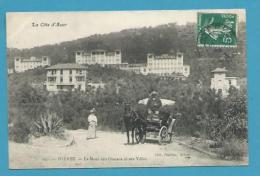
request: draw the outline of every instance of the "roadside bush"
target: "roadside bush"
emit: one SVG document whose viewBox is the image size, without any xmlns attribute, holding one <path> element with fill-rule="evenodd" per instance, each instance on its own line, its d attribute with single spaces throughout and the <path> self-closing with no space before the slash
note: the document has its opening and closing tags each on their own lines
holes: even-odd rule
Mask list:
<svg viewBox="0 0 260 176">
<path fill-rule="evenodd" d="M 27 124 L 24 122 L 20 120 L 15 122 L 14 122 L 13 126 L 9 129 L 9 139 L 15 142 L 20 143 L 27 143 L 29 140 L 30 128 L 29 130 L 28 124 Z"/>
<path fill-rule="evenodd" d="M 30 132 L 36 137 L 44 136 L 49 135 L 56 137 L 63 138 L 63 131 L 64 133 L 63 126 L 63 120 L 59 117 L 58 117 L 56 113 L 51 112 L 47 111 L 46 113 L 42 113 L 38 119 L 34 121 L 31 127 Z"/>
<path fill-rule="evenodd" d="M 176 131 L 180 134 L 185 135 L 189 135 L 198 137 L 202 137 L 220 142 L 224 142 L 229 140 L 232 138 L 247 139 L 247 101 L 246 92 L 231 87 L 228 97 L 222 98 L 212 90 L 206 90 L 192 91 L 190 93 L 189 89 L 183 91 L 183 96 L 180 97 L 177 103 L 178 110 L 182 115 L 176 127 Z"/>
<path fill-rule="evenodd" d="M 247 100 L 246 93 L 242 91 L 232 90 L 231 88 L 230 93 L 225 102 L 224 115 L 223 125 L 224 124 L 225 124 L 223 129 L 221 130 L 222 132 L 222 136 L 227 139 L 234 138 L 243 139 L 247 139 L 248 132 L 247 134 L 248 125 L 247 122 L 248 122 L 247 115 Z"/>
<path fill-rule="evenodd" d="M 245 154 L 247 152 L 246 143 L 245 141 L 242 141 L 236 138 L 229 140 L 223 142 L 223 144 L 219 154 L 220 158 L 224 159 L 233 160 L 238 160 L 242 159 L 242 158 Z"/>
</svg>

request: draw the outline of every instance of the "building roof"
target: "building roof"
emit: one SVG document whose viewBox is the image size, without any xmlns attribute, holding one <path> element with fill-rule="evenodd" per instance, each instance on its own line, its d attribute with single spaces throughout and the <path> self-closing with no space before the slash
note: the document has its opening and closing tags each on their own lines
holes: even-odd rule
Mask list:
<svg viewBox="0 0 260 176">
<path fill-rule="evenodd" d="M 62 64 L 58 64 L 51 66 L 45 69 L 88 69 L 84 66 L 79 64 L 71 63 L 64 63 Z"/>
<path fill-rule="evenodd" d="M 227 72 L 226 68 L 225 67 L 223 68 L 217 68 L 214 70 L 210 72 L 214 73 L 220 73 Z"/>
</svg>

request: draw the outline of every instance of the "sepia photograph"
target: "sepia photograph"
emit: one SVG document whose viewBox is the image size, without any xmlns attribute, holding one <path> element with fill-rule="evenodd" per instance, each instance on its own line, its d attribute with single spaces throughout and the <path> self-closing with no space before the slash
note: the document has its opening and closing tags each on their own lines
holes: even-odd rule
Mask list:
<svg viewBox="0 0 260 176">
<path fill-rule="evenodd" d="M 6 12 L 6 28 L 8 75 L 8 133 L 9 169 L 77 168 L 148 167 L 213 166 L 248 166 L 248 118 L 246 36 L 246 9 L 206 9 L 204 10 L 158 10 L 136 11 L 92 11 L 70 12 Z"/>
</svg>

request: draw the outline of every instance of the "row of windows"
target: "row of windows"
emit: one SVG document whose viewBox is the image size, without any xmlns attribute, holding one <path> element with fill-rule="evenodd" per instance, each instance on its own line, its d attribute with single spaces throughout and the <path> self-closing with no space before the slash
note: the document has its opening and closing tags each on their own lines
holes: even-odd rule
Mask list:
<svg viewBox="0 0 260 176">
<path fill-rule="evenodd" d="M 32 62 L 38 61 L 39 63 L 40 59 L 25 59 L 27 60 L 25 61 Z M 16 58 L 15 61 L 24 61 L 24 59 L 22 59 Z M 47 57 L 45 57 L 44 56 L 43 61 L 47 61 Z"/>
<path fill-rule="evenodd" d="M 35 63 L 33 64 L 19 64 L 17 65 L 16 63 L 16 67 L 28 68 L 37 66 L 41 66 L 43 64 Z"/>
<path fill-rule="evenodd" d="M 73 80 L 73 78 L 71 77 L 69 77 L 69 82 L 72 82 Z M 63 77 L 60 77 L 60 81 L 62 84 L 63 81 Z"/>
<path fill-rule="evenodd" d="M 82 70 L 76 70 L 76 74 L 82 74 Z M 69 73 L 69 74 L 73 74 L 71 73 L 73 72 L 70 68 Z M 63 75 L 63 70 L 60 70 L 60 74 Z"/>
<path fill-rule="evenodd" d="M 16 63 L 16 65 L 24 66 L 37 65 L 42 65 L 42 63 L 40 62 L 34 62 L 28 63 L 29 62 L 25 63 Z"/>
<path fill-rule="evenodd" d="M 42 65 L 21 65 L 23 66 L 19 65 L 21 66 L 17 65 L 15 66 L 16 70 L 24 70 L 33 69 L 38 67 Z"/>
<path fill-rule="evenodd" d="M 97 52 L 99 51 L 94 51 L 92 52 L 91 53 L 93 55 L 102 55 L 106 54 L 105 52 L 103 51 Z M 118 54 L 116 55 L 120 54 L 120 51 L 116 51 L 114 52 L 106 53 L 109 54 L 111 54 L 109 55 L 116 53 L 114 54 Z M 85 53 L 87 52 L 83 52 L 83 55 L 90 55 L 90 53 Z M 81 52 L 76 52 L 77 55 L 81 55 Z"/>
<path fill-rule="evenodd" d="M 152 54 L 148 55 L 149 58 L 158 57 L 156 58 L 163 57 L 165 56 L 155 56 Z M 180 53 L 179 54 L 178 52 L 177 57 L 182 57 L 184 55 Z M 164 57 L 168 57 L 166 56 L 171 57 L 176 57 L 171 55 L 167 55 Z"/>
<path fill-rule="evenodd" d="M 76 79 L 76 81 L 81 82 L 85 81 L 85 77 L 83 76 L 77 76 Z M 56 77 L 48 77 L 47 80 L 49 82 L 56 82 Z M 69 82 L 73 82 L 73 78 L 71 75 L 69 78 Z M 63 77 L 60 77 L 60 82 L 62 83 L 64 81 Z"/>
<path fill-rule="evenodd" d="M 156 61 L 158 62 L 154 61 L 152 62 L 148 62 L 148 64 L 183 64 L 183 62 L 181 61 Z"/>
<path fill-rule="evenodd" d="M 155 65 L 151 65 L 153 66 L 148 66 L 152 69 L 168 69 L 166 68 L 172 69 L 176 69 L 181 68 L 182 70 L 183 66 L 179 65 L 172 65 L 174 66 L 168 65 L 157 65 L 159 66 Z"/>
<path fill-rule="evenodd" d="M 149 69 L 154 70 L 183 70 L 183 67 L 152 67 Z"/>
<path fill-rule="evenodd" d="M 175 66 L 176 65 L 181 66 L 184 64 L 182 63 L 150 63 L 147 65 L 152 66 L 165 66 L 163 65 L 171 66 Z"/>
<path fill-rule="evenodd" d="M 161 73 L 166 72 L 178 72 L 182 73 L 184 71 L 181 69 L 174 69 L 176 70 L 170 69 L 150 69 L 150 72 L 163 72 Z"/>
<path fill-rule="evenodd" d="M 116 64 L 121 63 L 119 59 L 115 59 L 117 60 L 108 60 L 104 61 L 104 60 L 99 61 L 93 60 L 79 60 L 76 62 L 81 63 L 96 64 Z"/>
<path fill-rule="evenodd" d="M 82 61 L 91 62 L 114 62 L 118 61 L 117 62 L 121 60 L 118 58 L 110 58 L 106 59 L 102 58 L 103 59 L 97 58 L 88 58 L 86 59 L 82 59 Z"/>
<path fill-rule="evenodd" d="M 51 75 L 53 75 L 57 73 L 57 70 L 51 70 L 49 71 Z M 83 74 L 83 70 L 76 70 L 76 74 Z M 73 70 L 71 68 L 69 71 L 69 74 L 72 74 Z M 61 68 L 60 73 L 60 75 L 63 75 L 63 71 Z"/>
</svg>

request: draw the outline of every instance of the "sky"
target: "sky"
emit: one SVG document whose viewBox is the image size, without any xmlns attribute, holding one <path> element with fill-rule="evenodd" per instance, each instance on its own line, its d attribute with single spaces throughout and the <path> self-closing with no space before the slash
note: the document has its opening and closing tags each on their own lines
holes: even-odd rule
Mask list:
<svg viewBox="0 0 260 176">
<path fill-rule="evenodd" d="M 7 48 L 16 48 L 20 49 L 29 48 L 50 44 L 54 44 L 66 41 L 69 41 L 89 36 L 95 34 L 103 34 L 120 31 L 124 29 L 146 27 L 152 27 L 169 23 L 176 23 L 180 25 L 183 25 L 189 22 L 197 22 L 197 12 L 220 13 L 234 13 L 238 15 L 239 21 L 245 21 L 246 15 L 245 10 L 239 9 L 233 10 L 167 10 L 145 11 L 100 11 L 78 12 L 13 12 L 7 13 Z M 64 25 L 58 25 L 57 23 L 62 24 Z"/>
</svg>

